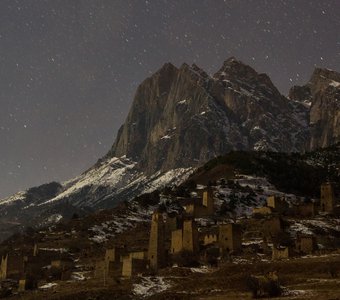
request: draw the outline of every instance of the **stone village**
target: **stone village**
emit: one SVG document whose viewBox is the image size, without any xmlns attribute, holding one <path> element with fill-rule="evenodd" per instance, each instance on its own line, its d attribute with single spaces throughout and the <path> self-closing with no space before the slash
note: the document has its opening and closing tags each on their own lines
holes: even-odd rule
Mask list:
<svg viewBox="0 0 340 300">
<path fill-rule="evenodd" d="M 219 218 L 215 216 L 214 192 L 212 188 L 208 187 L 195 197 L 179 200 L 184 209 L 182 213 L 166 213 L 156 210 L 152 215 L 148 249 L 128 249 L 124 246 L 116 246 L 105 250 L 105 257 L 97 258 L 93 270 L 93 277 L 99 279 L 104 285 L 111 280 L 126 279 L 139 275 L 155 274 L 164 267 L 175 266 L 194 266 L 203 265 L 214 267 L 245 257 L 253 257 L 256 253 L 273 260 L 280 260 L 303 255 L 335 252 L 340 250 L 334 247 L 320 249 L 316 236 L 309 234 L 298 234 L 293 237 L 284 234 L 286 225 L 285 218 L 290 217 L 300 218 L 313 217 L 317 214 L 339 216 L 339 206 L 336 201 L 331 183 L 327 182 L 322 184 L 320 201 L 316 202 L 310 201 L 302 202 L 298 205 L 290 205 L 284 198 L 273 195 L 267 198 L 266 205 L 258 208 L 254 208 L 251 217 L 236 219 L 232 221 Z M 37 288 L 39 282 L 46 282 L 46 278 L 53 280 L 69 280 L 75 261 L 67 251 L 51 251 L 54 249 L 39 248 L 36 243 L 33 247 L 3 254 L 1 259 L 0 272 L 0 278 L 3 284 L 7 280 L 12 280 L 17 282 L 19 292 Z M 245 237 L 248 242 L 244 243 Z"/>
<path fill-rule="evenodd" d="M 173 216 L 155 211 L 152 216 L 149 240 L 149 248 L 143 250 L 130 252 L 123 248 L 116 247 L 106 250 L 105 258 L 96 264 L 96 276 L 103 276 L 108 278 L 116 276 L 129 277 L 141 274 L 154 273 L 170 264 L 181 265 L 188 265 L 195 262 L 216 266 L 220 263 L 229 261 L 235 256 L 241 256 L 247 252 L 253 252 L 246 246 L 242 246 L 242 240 L 245 235 L 261 239 L 260 249 L 254 249 L 270 256 L 272 260 L 284 259 L 294 256 L 311 254 L 321 250 L 317 245 L 317 241 L 314 235 L 300 234 L 291 241 L 289 246 L 280 244 L 279 235 L 284 232 L 284 216 L 305 217 L 313 217 L 317 214 L 339 214 L 339 208 L 336 204 L 332 183 L 326 182 L 321 187 L 321 198 L 319 203 L 313 202 L 306 202 L 290 207 L 283 197 L 268 196 L 266 206 L 253 209 L 253 218 L 241 220 L 232 223 L 213 219 L 211 223 L 201 222 L 201 218 L 214 216 L 214 200 L 212 188 L 202 192 L 202 198 L 182 199 L 184 210 L 183 214 Z M 249 231 L 246 229 L 256 227 L 256 231 Z M 254 243 L 255 248 L 260 245 Z"/>
</svg>

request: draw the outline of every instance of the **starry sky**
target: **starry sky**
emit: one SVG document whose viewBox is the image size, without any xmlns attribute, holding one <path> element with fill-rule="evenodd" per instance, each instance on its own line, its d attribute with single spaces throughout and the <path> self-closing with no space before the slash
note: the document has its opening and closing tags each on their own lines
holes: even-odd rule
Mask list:
<svg viewBox="0 0 340 300">
<path fill-rule="evenodd" d="M 167 62 L 171 62 L 178 66 L 184 62 L 195 63 L 213 75 L 228 57 L 233 56 L 252 66 L 258 71 L 267 73 L 282 93 L 287 94 L 290 86 L 307 82 L 315 66 L 340 70 L 340 0 L 295 1 L 263 0 L 113 0 L 0 0 L 0 199 L 23 189 L 55 180 L 63 181 L 79 174 L 89 167 L 111 147 L 118 129 L 126 117 L 137 85 Z"/>
</svg>

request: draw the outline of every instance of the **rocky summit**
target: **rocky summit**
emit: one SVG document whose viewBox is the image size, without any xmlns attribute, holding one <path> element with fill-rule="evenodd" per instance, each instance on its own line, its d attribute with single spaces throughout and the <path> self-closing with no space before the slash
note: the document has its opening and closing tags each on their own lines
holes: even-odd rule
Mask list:
<svg viewBox="0 0 340 300">
<path fill-rule="evenodd" d="M 232 150 L 265 150 L 287 152 L 302 152 L 321 147 L 326 147 L 339 141 L 339 102 L 340 74 L 330 70 L 316 69 L 310 81 L 306 86 L 292 88 L 288 98 L 280 94 L 267 75 L 258 73 L 253 69 L 234 58 L 227 59 L 218 72 L 211 76 L 195 65 L 190 66 L 183 64 L 179 69 L 168 63 L 152 76 L 148 78 L 138 87 L 132 106 L 125 123 L 120 129 L 116 140 L 108 156 L 126 156 L 140 163 L 140 168 L 150 174 L 160 170 L 164 171 L 180 167 L 190 167 L 197 166 L 212 158 Z"/>
<path fill-rule="evenodd" d="M 309 122 L 310 136 L 308 145 L 310 150 L 328 146 L 336 143 L 340 141 L 340 74 L 334 71 L 326 69 L 322 69 L 316 68 L 309 82 L 303 86 L 294 86 L 289 93 L 291 99 L 305 103 L 308 106 L 310 106 L 309 113 Z"/>
</svg>

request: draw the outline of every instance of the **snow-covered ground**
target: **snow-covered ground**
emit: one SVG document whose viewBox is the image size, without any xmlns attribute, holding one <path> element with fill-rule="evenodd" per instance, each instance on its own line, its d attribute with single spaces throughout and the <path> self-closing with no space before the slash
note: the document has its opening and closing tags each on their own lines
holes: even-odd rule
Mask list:
<svg viewBox="0 0 340 300">
<path fill-rule="evenodd" d="M 223 202 L 230 203 L 232 197 L 236 197 L 240 200 L 236 204 L 235 212 L 237 216 L 248 216 L 252 214 L 253 207 L 260 207 L 264 205 L 268 196 L 274 195 L 278 195 L 283 196 L 287 194 L 280 192 L 271 184 L 270 184 L 266 178 L 246 175 L 238 174 L 233 182 L 239 185 L 243 188 L 248 188 L 253 191 L 253 195 L 250 200 L 249 191 L 238 191 L 234 187 L 230 187 L 226 184 L 217 186 L 215 195 L 217 196 L 217 201 L 215 202 L 219 207 Z M 245 199 L 248 197 L 249 200 Z"/>
<path fill-rule="evenodd" d="M 40 286 L 39 289 L 44 289 L 42 290 L 46 289 L 49 289 L 53 287 L 57 286 L 57 283 L 47 283 L 47 284 Z"/>
<path fill-rule="evenodd" d="M 139 279 L 139 283 L 137 283 L 133 284 L 132 293 L 136 296 L 143 298 L 157 294 L 162 292 L 170 288 L 171 284 L 162 277 L 156 276 L 158 277 L 140 277 Z"/>
<path fill-rule="evenodd" d="M 337 231 L 340 232 L 340 220 L 337 218 L 328 218 L 327 221 L 324 219 L 305 219 L 297 221 L 295 220 L 291 222 L 293 222 L 290 226 L 289 230 L 292 236 L 296 236 L 298 233 L 303 234 L 309 235 L 313 235 L 315 230 L 319 231 L 321 230 L 325 232 Z"/>
<path fill-rule="evenodd" d="M 89 239 L 97 243 L 102 243 L 107 241 L 116 235 L 136 226 L 139 222 L 145 222 L 149 220 L 152 213 L 156 207 L 150 205 L 148 209 L 141 208 L 137 203 L 131 202 L 132 209 L 128 211 L 124 214 L 119 216 L 116 216 L 111 220 L 104 222 L 99 225 L 95 225 L 89 229 L 90 233 Z M 135 206 L 136 210 L 133 209 Z"/>
<path fill-rule="evenodd" d="M 212 271 L 212 270 L 205 266 L 203 266 L 199 268 L 190 268 L 190 269 L 192 273 L 208 273 Z"/>
</svg>

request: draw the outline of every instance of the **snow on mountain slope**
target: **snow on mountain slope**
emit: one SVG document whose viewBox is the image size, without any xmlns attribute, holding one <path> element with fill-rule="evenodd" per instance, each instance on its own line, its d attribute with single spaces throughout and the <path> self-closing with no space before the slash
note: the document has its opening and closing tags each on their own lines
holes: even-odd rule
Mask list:
<svg viewBox="0 0 340 300">
<path fill-rule="evenodd" d="M 177 184 L 185 180 L 189 175 L 193 169 L 191 168 L 180 168 L 163 173 L 158 172 L 151 176 L 147 176 L 142 172 L 137 169 L 137 163 L 132 161 L 124 156 L 120 158 L 110 158 L 100 163 L 100 165 L 93 168 L 79 176 L 63 184 L 64 190 L 55 197 L 38 205 L 40 206 L 47 205 L 60 200 L 66 200 L 76 206 L 101 207 L 106 207 L 113 206 L 109 202 L 128 200 L 139 194 L 151 192 L 158 188 L 168 185 Z"/>
<path fill-rule="evenodd" d="M 164 172 L 158 172 L 152 175 L 148 176 L 139 169 L 137 163 L 123 156 L 119 158 L 116 157 L 104 159 L 87 171 L 75 178 L 65 182 L 61 185 L 57 183 L 52 183 L 20 192 L 10 197 L 0 200 L 0 217 L 2 221 L 0 228 L 0 240 L 9 236 L 14 223 L 22 228 L 28 226 L 45 225 L 51 223 L 51 216 L 56 216 L 55 220 L 66 219 L 72 218 L 72 214 L 83 215 L 98 209 L 112 208 L 118 203 L 124 201 L 128 201 L 143 193 L 148 193 L 168 185 L 179 184 L 188 178 L 194 169 L 192 168 L 180 168 Z M 53 190 L 53 185 L 58 187 Z"/>
<path fill-rule="evenodd" d="M 10 196 L 6 198 L 2 199 L 0 199 L 0 205 L 9 204 L 16 201 L 24 200 L 25 198 L 26 192 L 24 191 L 19 191 L 21 192 L 17 192 L 17 193 Z"/>
<path fill-rule="evenodd" d="M 130 160 L 125 157 L 115 158 L 109 158 L 101 162 L 79 176 L 63 183 L 61 191 L 55 197 L 48 199 L 43 199 L 34 203 L 27 198 L 27 192 L 20 192 L 10 197 L 0 200 L 0 207 L 5 204 L 19 206 L 21 210 L 28 210 L 37 207 L 50 207 L 59 202 L 66 202 L 77 207 L 89 207 L 94 208 L 111 207 L 117 202 L 131 199 L 137 195 L 144 193 L 149 193 L 157 189 L 167 185 L 178 184 L 185 180 L 192 172 L 194 168 L 180 168 L 163 173 L 158 172 L 150 176 L 147 176 L 137 168 L 137 163 Z"/>
</svg>

